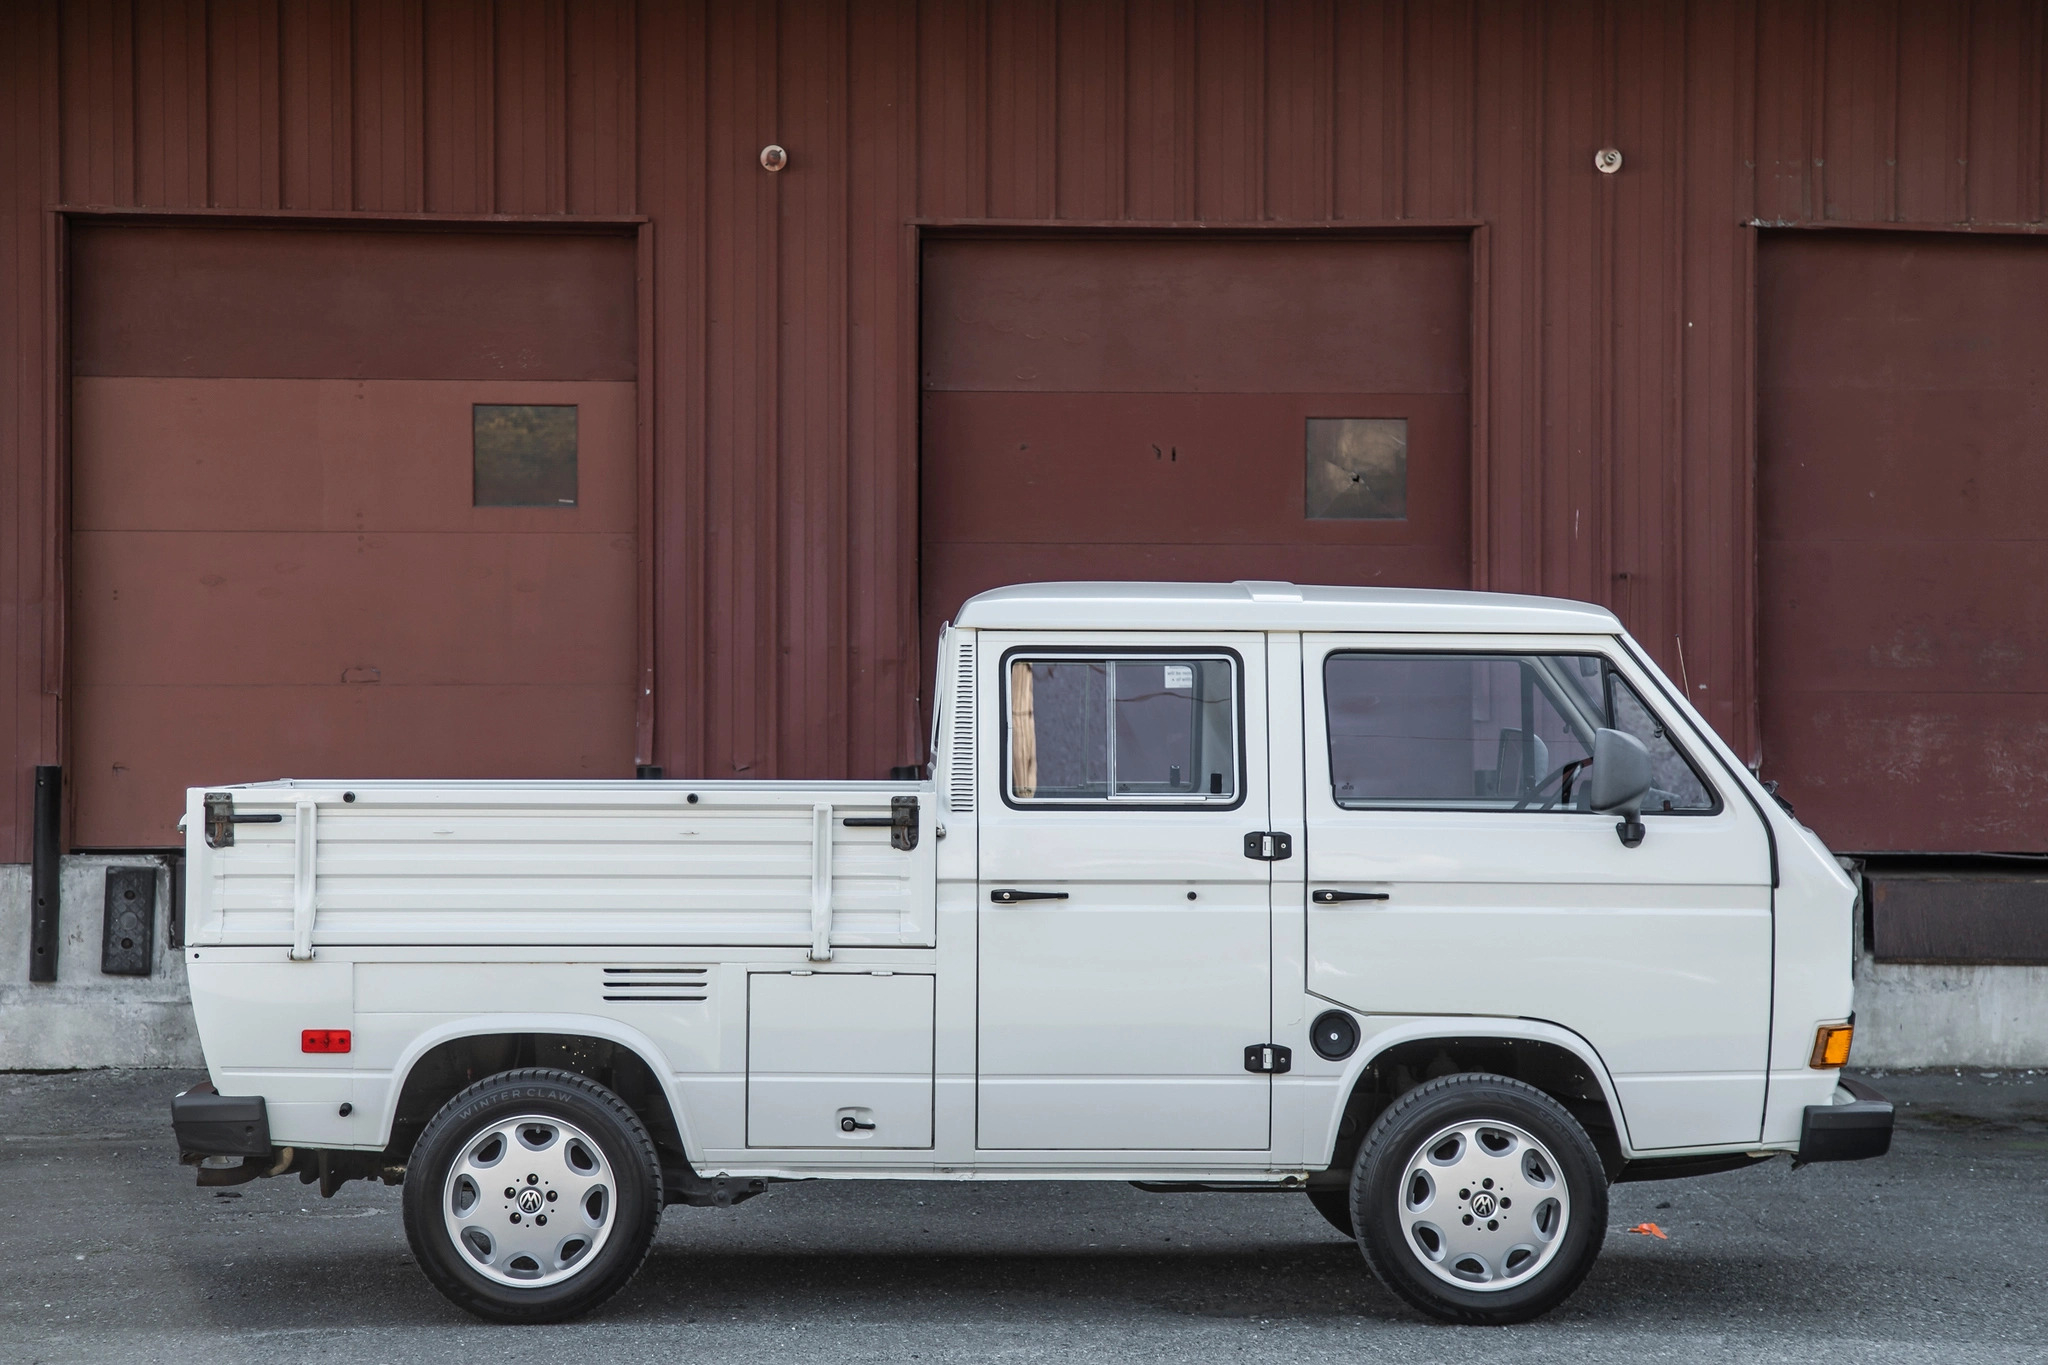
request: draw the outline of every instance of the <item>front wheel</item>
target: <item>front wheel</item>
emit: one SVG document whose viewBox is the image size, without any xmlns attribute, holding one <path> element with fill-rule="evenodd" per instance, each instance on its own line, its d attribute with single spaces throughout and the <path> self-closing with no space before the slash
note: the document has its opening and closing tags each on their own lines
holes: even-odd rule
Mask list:
<svg viewBox="0 0 2048 1365">
<path fill-rule="evenodd" d="M 592 1309 L 625 1285 L 644 1260 L 658 1224 L 662 1201 L 660 1168 L 652 1141 L 635 1113 L 610 1090 L 572 1072 L 526 1068 L 489 1077 L 458 1094 L 428 1124 L 409 1159 L 403 1202 L 408 1239 L 425 1274 L 447 1298 L 473 1314 L 501 1322 L 538 1323 L 566 1320 Z"/>
<path fill-rule="evenodd" d="M 1500 1324 L 1532 1320 L 1570 1296 L 1589 1270 L 1605 1237 L 1607 1182 L 1597 1151 L 1579 1123 L 1557 1101 L 1522 1082 L 1485 1073 L 1443 1077 L 1403 1094 L 1379 1117 L 1361 1147 L 1352 1180 L 1352 1212 L 1366 1258 L 1379 1279 L 1423 1313 L 1457 1323 Z"/>
</svg>

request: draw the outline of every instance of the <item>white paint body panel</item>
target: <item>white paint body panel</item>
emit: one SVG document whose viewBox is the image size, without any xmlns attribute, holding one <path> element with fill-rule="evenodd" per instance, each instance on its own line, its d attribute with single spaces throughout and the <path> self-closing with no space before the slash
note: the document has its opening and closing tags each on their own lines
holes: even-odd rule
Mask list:
<svg viewBox="0 0 2048 1365">
<path fill-rule="evenodd" d="M 230 788 L 238 811 L 283 819 L 238 826 L 233 848 L 207 847 L 201 788 L 188 795 L 188 970 L 201 1038 L 219 1090 L 266 1097 L 277 1143 L 382 1150 L 407 1076 L 433 1048 L 473 1035 L 558 1034 L 608 1039 L 648 1062 L 698 1169 L 737 1176 L 1287 1180 L 1328 1165 L 1349 1089 L 1383 1048 L 1449 1037 L 1520 1038 L 1565 1047 L 1599 1080 L 1628 1156 L 1791 1148 L 1804 1104 L 1827 1102 L 1837 1074 L 1805 1066 L 1815 1026 L 1849 1014 L 1853 889 L 1824 849 L 1775 804 L 1602 609 L 1549 599 L 1262 584 L 1057 584 L 1004 590 L 972 600 L 941 645 L 936 783 L 282 782 Z M 1330 797 L 1320 661 L 1332 649 L 1397 647 L 1402 640 L 1431 649 L 1591 651 L 1612 657 L 1702 765 L 1723 803 L 1715 816 L 1651 818 L 1643 845 L 1624 849 L 1608 816 L 1342 809 Z M 1022 810 L 1003 800 L 1004 650 L 1029 646 L 1233 653 L 1242 663 L 1242 801 L 1232 808 Z M 1352 1057 L 1326 1062 L 1308 1048 L 1308 1022 L 1335 1003 L 1356 1013 L 1364 1040 Z M 843 826 L 844 817 L 884 818 L 898 795 L 919 800 L 918 846 L 892 849 L 887 828 Z M 1244 857 L 1243 835 L 1260 829 L 1291 834 L 1296 856 L 1270 863 Z M 1243 1070 L 1246 1046 L 1291 1046 L 1295 1068 L 1277 1077 Z M 350 1055 L 299 1053 L 306 1028 L 351 1028 Z M 1317 887 L 1387 890 L 1393 901 L 1316 906 Z M 1064 891 L 1067 901 L 990 904 L 1002 886 Z"/>
<path fill-rule="evenodd" d="M 765 1148 L 928 1148 L 932 1145 L 934 994 L 931 975 L 755 972 L 748 977 L 747 1145 Z"/>
<path fill-rule="evenodd" d="M 1320 634 L 1304 637 L 1308 777 L 1307 865 L 1310 888 L 1382 892 L 1389 901 L 1308 906 L 1309 990 L 1359 1010 L 1387 1014 L 1507 1015 L 1556 1023 L 1591 1042 L 1616 1080 L 1632 1148 L 1642 1150 L 1756 1141 L 1761 1126 L 1769 1024 L 1772 938 L 1770 847 L 1754 810 L 1731 790 L 1713 815 L 1645 815 L 1649 834 L 1636 849 L 1619 842 L 1613 816 L 1593 813 L 1344 809 L 1333 801 L 1322 689 L 1326 657 L 1355 649 L 1444 650 L 1437 636 Z M 1609 638 L 1500 635 L 1486 645 L 1498 651 L 1603 653 L 1632 673 Z"/>
<path fill-rule="evenodd" d="M 1020 809 L 1005 802 L 998 727 L 984 727 L 981 744 L 978 1148 L 993 1150 L 1266 1150 L 1270 1147 L 1270 1077 L 1244 1070 L 1243 1048 L 1267 1038 L 1270 1009 L 1270 865 L 1244 856 L 1243 834 L 1268 828 L 1265 731 L 1262 724 L 1246 740 L 1244 800 L 1232 808 Z M 1066 633 L 983 633 L 983 716 L 997 716 L 1003 707 L 1000 664 L 1012 652 L 1079 643 L 1113 651 L 1124 640 Z M 1245 715 L 1263 717 L 1265 708 L 1264 636 L 1190 631 L 1175 644 L 1193 653 L 1237 655 Z M 994 904 L 990 893 L 1003 886 L 1067 894 L 1068 900 Z"/>
</svg>

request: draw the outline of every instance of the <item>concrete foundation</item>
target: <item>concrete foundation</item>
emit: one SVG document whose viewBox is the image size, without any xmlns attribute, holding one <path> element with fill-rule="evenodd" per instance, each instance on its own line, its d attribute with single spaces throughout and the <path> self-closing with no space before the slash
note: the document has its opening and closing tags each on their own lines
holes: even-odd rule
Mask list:
<svg viewBox="0 0 2048 1365">
<path fill-rule="evenodd" d="M 0 1071 L 101 1067 L 195 1067 L 204 1065 L 190 1008 L 182 954 L 169 947 L 172 899 L 167 860 L 142 855 L 77 855 L 63 860 L 58 981 L 42 985 L 28 984 L 30 869 L 25 865 L 0 865 Z M 1856 962 L 1857 1033 L 1853 1062 L 1879 1068 L 1963 1067 L 2048 1069 L 2048 966 L 1944 966 L 1878 964 L 1865 951 Z M 149 977 L 110 976 L 100 973 L 106 868 L 136 866 L 157 868 L 158 892 L 153 970 Z"/>
<path fill-rule="evenodd" d="M 27 865 L 0 865 L 0 1070 L 39 1070 L 90 1067 L 195 1067 L 204 1065 L 191 1009 L 182 954 L 169 946 L 173 905 L 168 860 L 145 855 L 76 855 L 62 860 L 57 981 L 46 984 L 28 983 L 31 871 Z M 100 971 L 107 868 L 146 867 L 157 870 L 156 922 L 150 976 L 113 976 Z"/>
<path fill-rule="evenodd" d="M 1866 953 L 1857 961 L 1855 1000 L 1857 1025 L 1851 1060 L 1857 1065 L 1882 1068 L 1979 1067 L 1999 1069 L 2048 1067 L 2048 966 L 1937 965 L 1877 963 Z"/>
</svg>

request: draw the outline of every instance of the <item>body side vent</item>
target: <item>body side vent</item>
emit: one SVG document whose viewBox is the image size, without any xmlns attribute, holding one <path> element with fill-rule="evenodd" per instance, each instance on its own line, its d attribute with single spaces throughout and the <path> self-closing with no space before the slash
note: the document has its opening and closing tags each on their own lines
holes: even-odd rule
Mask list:
<svg viewBox="0 0 2048 1365">
<path fill-rule="evenodd" d="M 955 669 L 949 696 L 951 711 L 947 763 L 947 806 L 953 812 L 971 812 L 974 808 L 976 764 L 975 744 L 976 724 L 975 635 L 970 632 L 960 632 L 954 664 Z"/>
<path fill-rule="evenodd" d="M 602 998 L 607 1002 L 640 1003 L 665 1002 L 704 1002 L 709 996 L 708 967 L 664 967 L 605 967 L 601 973 Z"/>
</svg>

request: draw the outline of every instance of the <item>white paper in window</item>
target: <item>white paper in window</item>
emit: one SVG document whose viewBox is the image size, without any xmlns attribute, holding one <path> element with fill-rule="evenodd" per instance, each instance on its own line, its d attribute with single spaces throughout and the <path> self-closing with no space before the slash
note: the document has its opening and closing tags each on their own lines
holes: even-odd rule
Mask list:
<svg viewBox="0 0 2048 1365">
<path fill-rule="evenodd" d="M 1188 665 L 1169 665 L 1163 666 L 1163 687 L 1169 690 L 1184 690 L 1193 688 L 1194 676 L 1193 667 Z"/>
</svg>

